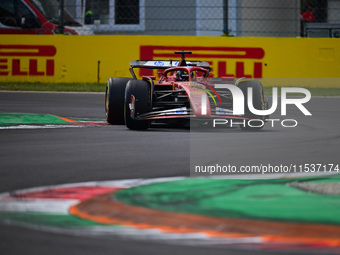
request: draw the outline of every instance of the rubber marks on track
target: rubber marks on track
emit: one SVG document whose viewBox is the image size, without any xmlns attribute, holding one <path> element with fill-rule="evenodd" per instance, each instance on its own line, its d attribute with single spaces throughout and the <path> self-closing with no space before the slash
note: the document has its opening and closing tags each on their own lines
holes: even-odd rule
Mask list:
<svg viewBox="0 0 340 255">
<path fill-rule="evenodd" d="M 20 113 L 12 113 L 0 112 L 0 129 L 31 129 L 54 128 L 77 127 L 92 126 L 96 126 L 107 125 L 107 123 L 103 120 L 79 119 L 71 118 L 67 118 L 55 115 L 47 114 L 42 114 Z"/>
<path fill-rule="evenodd" d="M 122 194 L 134 196 L 136 200 L 144 201 L 151 198 L 144 198 L 140 195 L 148 196 L 145 193 L 161 193 L 168 199 L 157 201 L 163 197 L 154 199 L 154 203 L 170 204 L 172 198 L 177 199 L 168 188 L 172 185 L 178 189 L 184 189 L 181 183 L 191 189 L 198 183 L 209 185 L 212 179 L 195 179 L 178 177 L 178 178 L 139 179 L 82 183 L 35 188 L 0 194 L 0 220 L 14 224 L 20 224 L 42 230 L 88 236 L 93 235 L 99 235 L 108 238 L 112 236 L 122 236 L 135 239 L 150 239 L 169 243 L 193 245 L 232 245 L 270 249 L 318 248 L 339 250 L 340 244 L 340 226 L 336 224 L 322 224 L 310 222 L 305 223 L 259 219 L 224 217 L 218 217 L 209 215 L 188 213 L 187 212 L 156 209 L 150 204 L 146 206 L 140 205 L 136 206 L 133 201 L 121 200 Z M 242 203 L 241 198 L 235 194 L 235 203 Z M 240 182 L 236 184 L 240 187 L 247 182 Z M 211 187 L 203 192 L 212 193 Z M 177 207 L 174 199 L 172 206 Z"/>
</svg>

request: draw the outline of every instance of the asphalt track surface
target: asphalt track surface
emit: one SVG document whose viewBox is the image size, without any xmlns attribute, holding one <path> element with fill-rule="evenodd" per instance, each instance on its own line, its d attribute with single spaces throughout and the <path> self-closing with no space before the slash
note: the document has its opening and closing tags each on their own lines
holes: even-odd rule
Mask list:
<svg viewBox="0 0 340 255">
<path fill-rule="evenodd" d="M 128 130 L 125 126 L 106 126 L 78 128 L 34 129 L 0 130 L 0 192 L 12 191 L 32 187 L 78 182 L 123 179 L 185 176 L 189 176 L 190 160 L 193 140 L 199 145 L 207 145 L 207 141 L 217 144 L 216 148 L 225 145 L 224 155 L 219 154 L 220 150 L 209 147 L 211 153 L 218 154 L 217 158 L 226 155 L 234 164 L 258 164 L 264 162 L 275 164 L 289 164 L 293 162 L 309 163 L 320 161 L 319 163 L 338 163 L 340 140 L 339 124 L 340 114 L 340 97 L 333 98 L 313 98 L 306 106 L 313 116 L 307 118 L 297 109 L 293 107 L 287 108 L 290 113 L 289 118 L 299 119 L 299 127 L 291 129 L 281 127 L 267 128 L 260 132 L 243 132 L 238 129 L 205 130 L 191 134 L 189 129 L 156 127 L 145 132 Z M 126 240 L 115 237 L 81 237 L 52 233 L 48 233 L 0 223 L 0 254 L 261 254 L 265 253 L 282 254 L 291 254 L 297 251 L 261 251 L 221 247 L 199 247 L 176 245 L 168 245 L 151 241 Z M 45 113 L 66 117 L 104 119 L 104 93 L 44 93 L 0 92 L 0 112 Z M 195 147 L 196 156 L 206 151 Z M 299 251 L 298 254 L 305 253 L 310 251 Z"/>
</svg>

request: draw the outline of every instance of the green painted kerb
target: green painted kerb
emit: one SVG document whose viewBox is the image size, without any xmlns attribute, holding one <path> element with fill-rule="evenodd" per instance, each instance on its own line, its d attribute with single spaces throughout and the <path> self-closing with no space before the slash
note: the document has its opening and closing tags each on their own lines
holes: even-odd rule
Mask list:
<svg viewBox="0 0 340 255">
<path fill-rule="evenodd" d="M 158 183 L 121 190 L 115 194 L 115 198 L 121 201 L 129 204 L 167 211 L 181 212 L 199 214 L 220 217 L 226 217 L 260 219 L 272 220 L 306 222 L 340 224 L 340 195 L 328 195 L 312 193 L 290 186 L 294 182 L 340 182 L 340 175 L 335 175 L 330 177 L 322 177 L 293 179 L 261 180 L 242 180 L 190 178 L 182 180 L 162 183 Z"/>
<path fill-rule="evenodd" d="M 95 122 L 99 124 L 102 123 L 106 123 L 106 121 L 102 119 L 75 118 L 70 118 L 64 119 L 58 116 L 49 114 L 43 114 L 21 113 L 14 113 L 0 112 L 0 127 L 6 127 L 22 125 L 65 125 L 70 124 L 75 125 L 73 124 L 91 123 Z M 68 119 L 72 121 L 68 121 Z"/>
<path fill-rule="evenodd" d="M 81 219 L 71 215 L 67 215 L 49 214 L 45 213 L 25 212 L 0 212 L 0 221 L 3 220 L 35 225 L 45 226 L 62 227 L 80 227 L 97 226 L 101 224 L 90 221 Z"/>
<path fill-rule="evenodd" d="M 55 124 L 69 124 L 69 122 L 62 119 L 57 116 L 48 114 L 41 114 L 19 113 L 10 113 L 0 112 L 0 126 L 4 126 L 23 125 L 29 125 L 34 124 L 38 125 Z"/>
</svg>

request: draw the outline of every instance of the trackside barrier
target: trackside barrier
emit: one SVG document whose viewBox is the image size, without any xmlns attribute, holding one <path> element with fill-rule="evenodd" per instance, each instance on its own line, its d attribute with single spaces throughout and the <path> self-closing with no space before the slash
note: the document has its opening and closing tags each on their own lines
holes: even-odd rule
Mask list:
<svg viewBox="0 0 340 255">
<path fill-rule="evenodd" d="M 212 75 L 216 77 L 230 75 L 237 77 L 243 77 L 261 79 L 266 86 L 340 87 L 340 46 L 339 39 L 325 38 L 258 38 L 224 37 L 170 36 L 128 36 L 124 35 L 92 36 L 40 35 L 1 35 L 0 46 L 0 82 L 38 82 L 93 83 L 98 82 L 105 83 L 109 77 L 124 76 L 130 77 L 129 62 L 136 59 L 167 60 L 171 58 L 176 62 L 181 57 L 172 55 L 175 50 L 190 50 L 194 53 L 187 59 L 208 61 L 212 68 Z M 137 72 L 138 76 L 153 74 L 150 70 Z"/>
</svg>

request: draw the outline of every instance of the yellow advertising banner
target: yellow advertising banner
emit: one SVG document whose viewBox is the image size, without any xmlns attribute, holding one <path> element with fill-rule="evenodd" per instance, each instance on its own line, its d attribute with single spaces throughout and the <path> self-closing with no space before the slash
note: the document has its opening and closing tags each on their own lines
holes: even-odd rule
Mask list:
<svg viewBox="0 0 340 255">
<path fill-rule="evenodd" d="M 290 86 L 340 87 L 340 44 L 338 39 L 320 38 L 258 38 L 224 37 L 170 36 L 141 36 L 111 35 L 77 36 L 55 35 L 1 35 L 0 48 L 0 82 L 38 82 L 93 83 L 98 82 L 105 83 L 109 77 L 131 77 L 129 70 L 129 62 L 133 60 L 169 60 L 178 61 L 181 56 L 172 54 L 179 50 L 192 51 L 193 55 L 186 57 L 190 60 L 200 60 L 209 62 L 212 69 L 211 74 L 215 77 L 231 75 L 237 78 L 245 77 L 249 78 L 262 79 L 264 85 L 277 86 Z M 150 70 L 137 70 L 136 75 L 158 75 Z"/>
</svg>

